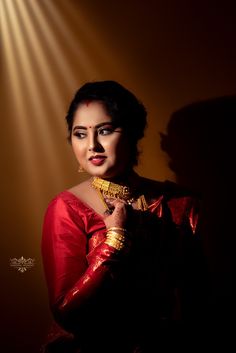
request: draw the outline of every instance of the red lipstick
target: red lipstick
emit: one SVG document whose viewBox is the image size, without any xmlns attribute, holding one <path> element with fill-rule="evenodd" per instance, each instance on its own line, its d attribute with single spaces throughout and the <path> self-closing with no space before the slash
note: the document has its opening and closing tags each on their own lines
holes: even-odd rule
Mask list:
<svg viewBox="0 0 236 353">
<path fill-rule="evenodd" d="M 90 157 L 89 160 L 93 165 L 98 166 L 102 165 L 104 162 L 106 158 L 105 156 L 100 155 L 97 155 Z"/>
</svg>

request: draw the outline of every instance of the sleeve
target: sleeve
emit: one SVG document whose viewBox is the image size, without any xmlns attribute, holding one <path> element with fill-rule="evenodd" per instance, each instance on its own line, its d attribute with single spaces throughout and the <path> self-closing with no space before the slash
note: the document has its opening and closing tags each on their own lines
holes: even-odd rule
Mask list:
<svg viewBox="0 0 236 353">
<path fill-rule="evenodd" d="M 79 324 L 79 318 L 82 318 L 86 306 L 106 280 L 111 280 L 112 274 L 110 264 L 117 261 L 117 251 L 102 241 L 92 252 L 87 255 L 87 236 L 82 218 L 77 215 L 72 207 L 62 199 L 56 198 L 49 205 L 44 218 L 42 241 L 42 253 L 45 275 L 49 293 L 50 306 L 55 319 L 62 327 L 69 331 L 73 330 L 74 326 Z"/>
</svg>

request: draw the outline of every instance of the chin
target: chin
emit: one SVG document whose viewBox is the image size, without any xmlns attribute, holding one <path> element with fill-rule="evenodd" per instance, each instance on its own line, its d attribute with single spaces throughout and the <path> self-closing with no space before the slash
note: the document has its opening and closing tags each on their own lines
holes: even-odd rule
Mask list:
<svg viewBox="0 0 236 353">
<path fill-rule="evenodd" d="M 88 173 L 92 176 L 99 177 L 103 179 L 108 179 L 115 178 L 117 175 L 117 173 L 113 173 L 104 171 L 100 170 L 102 171 L 96 170 L 98 171 L 89 171 Z"/>
<path fill-rule="evenodd" d="M 107 179 L 115 177 L 114 176 L 113 174 L 101 172 L 96 172 L 98 173 L 93 173 L 93 176 L 95 176 L 99 177 L 103 179 Z"/>
<path fill-rule="evenodd" d="M 92 169 L 92 171 L 90 167 L 89 169 L 86 169 L 86 171 L 89 175 L 94 176 L 96 176 L 101 178 L 105 178 L 110 174 L 108 173 L 107 172 L 103 170 L 99 170 L 99 168 L 95 169 L 96 170 Z"/>
<path fill-rule="evenodd" d="M 103 168 L 103 166 L 99 166 L 101 167 L 88 168 L 86 169 L 87 173 L 93 176 L 99 177 L 105 179 L 114 179 L 118 177 L 119 177 L 127 171 L 125 170 L 124 169 L 122 165 L 122 168 Z"/>
</svg>

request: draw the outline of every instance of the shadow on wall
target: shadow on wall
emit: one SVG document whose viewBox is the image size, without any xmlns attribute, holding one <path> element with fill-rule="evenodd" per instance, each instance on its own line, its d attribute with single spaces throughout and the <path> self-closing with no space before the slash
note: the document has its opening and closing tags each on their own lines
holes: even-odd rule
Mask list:
<svg viewBox="0 0 236 353">
<path fill-rule="evenodd" d="M 177 183 L 197 192 L 202 201 L 202 212 L 201 223 L 204 248 L 210 273 L 209 279 L 210 295 L 208 316 L 211 322 L 221 328 L 225 328 L 234 315 L 233 310 L 234 303 L 233 298 L 233 263 L 235 256 L 236 247 L 234 247 L 236 235 L 235 229 L 236 211 L 235 205 L 236 201 L 235 189 L 236 177 L 235 169 L 236 133 L 235 125 L 236 119 L 236 96 L 225 96 L 188 105 L 173 113 L 168 124 L 166 134 L 161 134 L 161 148 L 169 155 L 169 166 L 176 176 Z"/>
</svg>

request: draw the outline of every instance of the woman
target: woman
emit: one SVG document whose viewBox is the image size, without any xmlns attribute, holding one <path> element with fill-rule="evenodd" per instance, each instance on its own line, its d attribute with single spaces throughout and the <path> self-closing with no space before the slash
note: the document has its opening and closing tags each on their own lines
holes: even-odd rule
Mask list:
<svg viewBox="0 0 236 353">
<path fill-rule="evenodd" d="M 45 352 L 118 353 L 155 352 L 165 336 L 169 336 L 172 329 L 196 318 L 195 299 L 200 296 L 196 289 L 196 268 L 198 235 L 196 231 L 197 221 L 196 203 L 193 198 L 179 190 L 173 183 L 167 182 L 162 183 L 143 178 L 134 172 L 138 154 L 137 143 L 143 136 L 146 123 L 146 110 L 132 93 L 113 80 L 87 83 L 78 90 L 70 105 L 66 118 L 71 145 L 79 164 L 91 177 L 87 180 L 57 195 L 50 203 L 45 214 L 42 243 L 42 252 L 51 310 L 57 323 L 45 348 Z"/>
</svg>

